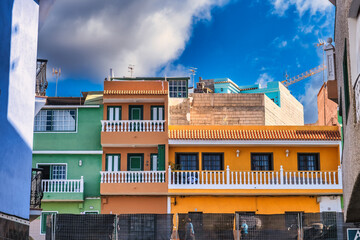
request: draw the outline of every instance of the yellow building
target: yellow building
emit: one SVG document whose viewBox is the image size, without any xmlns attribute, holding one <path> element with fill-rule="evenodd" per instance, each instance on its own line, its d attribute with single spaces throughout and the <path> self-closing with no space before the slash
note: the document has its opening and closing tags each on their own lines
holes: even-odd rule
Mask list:
<svg viewBox="0 0 360 240">
<path fill-rule="evenodd" d="M 340 135 L 337 127 L 291 126 L 169 126 L 169 155 L 168 184 L 168 212 L 175 213 L 201 212 L 206 213 L 224 213 L 247 212 L 258 214 L 279 214 L 287 212 L 304 212 L 341 211 L 342 178 L 340 168 Z"/>
</svg>

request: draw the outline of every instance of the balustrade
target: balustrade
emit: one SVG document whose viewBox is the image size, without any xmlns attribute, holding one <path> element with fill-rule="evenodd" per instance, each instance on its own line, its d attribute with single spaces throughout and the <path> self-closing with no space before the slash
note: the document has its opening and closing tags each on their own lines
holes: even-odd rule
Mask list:
<svg viewBox="0 0 360 240">
<path fill-rule="evenodd" d="M 102 132 L 164 132 L 165 130 L 165 120 L 103 120 L 101 121 L 102 127 Z"/>
</svg>

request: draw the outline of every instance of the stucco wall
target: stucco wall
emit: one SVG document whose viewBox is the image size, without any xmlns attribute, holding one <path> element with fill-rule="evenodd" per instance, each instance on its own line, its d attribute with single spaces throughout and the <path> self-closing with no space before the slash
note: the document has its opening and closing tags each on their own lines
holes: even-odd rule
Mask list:
<svg viewBox="0 0 360 240">
<path fill-rule="evenodd" d="M 358 76 L 352 74 L 357 62 L 351 62 L 350 55 L 350 51 L 351 47 L 349 39 L 349 10 L 352 2 L 359 2 L 354 0 L 345 0 L 341 1 L 336 1 L 335 41 L 336 71 L 336 77 L 338 85 L 339 94 L 338 94 L 343 114 L 343 122 L 344 144 L 342 156 L 344 196 L 344 212 L 346 221 L 360 221 L 360 158 L 359 160 L 360 152 L 359 144 L 360 140 L 360 124 L 356 122 L 355 111 L 355 92 L 352 86 L 352 81 L 356 80 Z M 346 55 L 348 63 L 348 75 L 349 93 L 350 103 L 348 116 L 346 116 L 345 96 L 343 68 L 344 52 L 345 40 L 347 43 L 347 51 Z M 355 13 L 356 11 L 356 7 L 354 7 Z M 356 51 L 353 53 L 357 54 Z"/>
<path fill-rule="evenodd" d="M 37 53 L 38 21 L 39 7 L 37 1 L 31 0 L 9 0 L 0 2 L 0 29 L 1 33 L 0 50 L 1 61 L 0 68 L 0 136 L 0 154 L 1 158 L 0 177 L 0 188 L 2 192 L 7 194 L 0 197 L 0 212 L 18 216 L 25 219 L 29 219 L 30 199 L 31 163 L 32 157 L 31 153 L 32 147 L 32 136 L 34 116 L 35 100 L 36 59 Z"/>
<path fill-rule="evenodd" d="M 289 90 L 280 83 L 279 86 L 280 91 L 280 95 L 281 107 L 275 104 L 270 98 L 266 96 L 264 97 L 265 105 L 265 125 L 304 125 L 304 115 L 303 106 L 289 91 Z"/>
<path fill-rule="evenodd" d="M 52 132 L 34 132 L 34 150 L 58 150 L 67 150 L 65 151 L 74 150 L 101 150 L 100 138 L 101 128 L 101 122 L 103 115 L 103 107 L 101 106 L 98 108 L 79 108 L 77 114 L 77 131 L 72 133 Z"/>
</svg>

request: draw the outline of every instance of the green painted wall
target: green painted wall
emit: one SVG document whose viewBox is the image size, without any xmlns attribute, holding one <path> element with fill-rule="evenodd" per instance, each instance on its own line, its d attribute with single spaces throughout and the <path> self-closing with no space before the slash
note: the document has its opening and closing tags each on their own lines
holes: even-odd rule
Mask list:
<svg viewBox="0 0 360 240">
<path fill-rule="evenodd" d="M 67 179 L 80 179 L 82 175 L 84 178 L 84 197 L 96 197 L 100 196 L 100 175 L 102 160 L 102 154 L 91 155 L 79 154 L 80 155 L 50 154 L 33 154 L 33 167 L 36 167 L 37 163 L 67 163 Z M 82 160 L 82 167 L 79 166 L 79 160 Z"/>
<path fill-rule="evenodd" d="M 78 112 L 77 132 L 71 133 L 57 133 L 47 132 L 43 133 L 37 132 L 34 133 L 34 137 L 33 150 L 68 150 L 66 151 L 75 150 L 102 150 L 100 141 L 101 129 L 101 121 L 103 117 L 103 105 L 98 108 L 79 108 L 77 114 Z"/>
<path fill-rule="evenodd" d="M 42 207 L 43 211 L 58 211 L 59 214 L 66 214 L 64 213 L 71 214 L 79 214 L 85 211 L 94 211 L 98 210 L 100 214 L 101 213 L 100 209 L 101 205 L 101 200 L 99 199 L 86 199 L 83 203 L 73 202 L 50 202 L 42 203 L 41 207 Z M 91 210 L 90 207 L 94 207 Z"/>
</svg>

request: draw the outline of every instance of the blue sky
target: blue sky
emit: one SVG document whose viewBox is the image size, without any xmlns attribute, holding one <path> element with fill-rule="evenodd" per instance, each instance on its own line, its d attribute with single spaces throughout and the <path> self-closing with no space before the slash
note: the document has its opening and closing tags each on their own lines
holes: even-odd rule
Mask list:
<svg viewBox="0 0 360 240">
<path fill-rule="evenodd" d="M 158 6 L 143 6 L 145 14 L 129 19 L 129 27 L 122 30 L 129 35 L 120 34 L 110 50 L 104 49 L 96 50 L 105 40 L 100 39 L 96 42 L 78 39 L 65 43 L 59 41 L 45 42 L 45 38 L 56 34 L 49 30 L 56 21 L 56 16 L 62 14 L 61 9 L 66 7 L 66 4 L 62 6 L 55 2 L 50 11 L 49 17 L 44 21 L 39 38 L 39 57 L 48 58 L 50 67 L 59 66 L 64 74 L 58 84 L 58 96 L 79 96 L 81 91 L 102 90 L 102 81 L 107 76 L 109 67 L 113 68 L 117 76 L 128 76 L 127 64 L 135 64 L 135 76 L 168 76 L 189 75 L 188 67 L 197 67 L 196 80 L 200 75 L 203 79 L 228 77 L 240 85 L 248 85 L 256 83 L 264 83 L 274 80 L 281 81 L 285 72 L 293 76 L 319 65 L 322 61 L 322 51 L 313 46 L 318 40 L 333 37 L 334 7 L 326 0 L 279 0 L 247 1 L 243 0 L 233 1 L 211 1 L 203 0 L 196 6 L 162 6 L 160 0 Z M 322 73 L 313 77 L 290 86 L 289 89 L 296 98 L 303 103 L 306 123 L 317 121 L 316 95 L 322 83 Z M 55 83 L 49 73 L 50 81 L 48 91 L 49 97 L 55 94 Z M 135 41 L 138 33 L 143 28 L 149 39 Z M 118 45 L 117 43 L 128 36 L 134 36 L 135 43 L 125 41 Z M 106 24 L 91 23 L 90 28 L 107 28 Z M 112 51 L 119 53 L 109 62 L 100 62 L 102 58 L 112 58 Z M 94 16 L 84 11 L 84 18 Z M 68 30 L 64 28 L 59 33 L 68 34 Z M 84 48 L 83 52 L 77 52 L 77 48 Z M 134 7 L 129 2 L 128 11 Z M 150 24 L 142 27 L 143 21 Z M 101 72 L 93 70 L 99 66 Z M 107 22 L 99 17 L 99 22 Z M 132 27 L 132 21 L 137 23 Z M 58 51 L 52 50 L 58 46 Z M 176 10 L 180 12 L 176 17 Z M 77 56 L 70 56 L 75 52 Z"/>
</svg>

